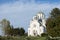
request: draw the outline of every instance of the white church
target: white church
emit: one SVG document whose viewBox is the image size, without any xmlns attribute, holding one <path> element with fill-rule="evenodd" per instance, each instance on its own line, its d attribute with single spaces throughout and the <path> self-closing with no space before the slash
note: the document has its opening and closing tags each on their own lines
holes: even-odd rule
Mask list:
<svg viewBox="0 0 60 40">
<path fill-rule="evenodd" d="M 32 20 L 31 19 L 30 24 L 28 30 L 28 36 L 37 36 L 37 35 L 41 36 L 42 33 L 46 33 L 46 25 L 45 24 L 46 22 L 44 13 L 40 12 L 38 14 L 34 16 Z"/>
</svg>

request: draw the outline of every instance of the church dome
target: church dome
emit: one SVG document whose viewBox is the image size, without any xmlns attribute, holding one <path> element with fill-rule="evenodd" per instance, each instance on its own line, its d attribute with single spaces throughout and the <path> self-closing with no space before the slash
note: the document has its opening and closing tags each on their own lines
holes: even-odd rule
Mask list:
<svg viewBox="0 0 60 40">
<path fill-rule="evenodd" d="M 34 16 L 32 20 L 36 20 L 43 19 L 45 18 L 45 14 L 42 12 L 38 12 L 37 15 Z"/>
<path fill-rule="evenodd" d="M 39 19 L 41 18 L 45 18 L 45 14 L 42 12 L 38 12 L 37 17 L 38 15 Z"/>
</svg>

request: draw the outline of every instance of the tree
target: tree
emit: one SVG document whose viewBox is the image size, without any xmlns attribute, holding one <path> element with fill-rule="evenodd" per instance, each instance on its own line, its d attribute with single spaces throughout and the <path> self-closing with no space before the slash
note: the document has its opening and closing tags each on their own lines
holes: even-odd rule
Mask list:
<svg viewBox="0 0 60 40">
<path fill-rule="evenodd" d="M 22 28 L 12 28 L 10 33 L 12 34 L 10 35 L 18 36 L 16 35 L 23 36 L 25 34 L 25 30 Z"/>
<path fill-rule="evenodd" d="M 20 33 L 20 29 L 18 28 L 13 28 L 12 30 L 12 34 L 15 36 L 19 35 Z"/>
<path fill-rule="evenodd" d="M 22 28 L 14 28 L 12 27 L 9 31 L 9 35 L 14 36 L 18 36 L 16 35 L 23 36 L 25 34 L 25 30 Z"/>
<path fill-rule="evenodd" d="M 54 8 L 51 12 L 50 14 L 52 18 L 57 18 L 55 17 L 60 16 L 60 9 L 58 8 Z"/>
<path fill-rule="evenodd" d="M 6 19 L 2 19 L 2 21 L 0 22 L 2 25 L 6 35 L 9 34 L 9 30 L 11 29 L 10 24 L 11 23 L 7 20 Z"/>
<path fill-rule="evenodd" d="M 20 36 L 24 35 L 25 33 L 25 32 L 24 28 L 20 28 Z"/>
<path fill-rule="evenodd" d="M 24 28 L 13 28 L 13 26 L 11 26 L 9 21 L 6 19 L 2 19 L 2 21 L 0 23 L 2 24 L 5 34 L 5 35 L 9 35 L 14 36 L 12 35 L 16 36 L 17 35 L 22 36 L 26 33 L 25 32 Z"/>
<path fill-rule="evenodd" d="M 60 9 L 56 8 L 55 8 L 51 11 L 50 15 L 52 16 L 48 18 L 46 22 L 46 24 L 47 28 L 46 26 L 48 34 L 53 37 L 57 37 L 60 36 Z"/>
</svg>

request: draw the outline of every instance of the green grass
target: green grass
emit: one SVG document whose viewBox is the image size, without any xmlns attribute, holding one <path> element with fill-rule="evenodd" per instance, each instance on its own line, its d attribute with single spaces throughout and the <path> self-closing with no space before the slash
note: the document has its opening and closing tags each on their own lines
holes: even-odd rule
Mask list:
<svg viewBox="0 0 60 40">
<path fill-rule="evenodd" d="M 21 36 L 22 37 L 14 36 L 9 36 L 7 37 L 0 37 L 0 40 L 46 40 L 46 37 L 33 37 Z"/>
</svg>

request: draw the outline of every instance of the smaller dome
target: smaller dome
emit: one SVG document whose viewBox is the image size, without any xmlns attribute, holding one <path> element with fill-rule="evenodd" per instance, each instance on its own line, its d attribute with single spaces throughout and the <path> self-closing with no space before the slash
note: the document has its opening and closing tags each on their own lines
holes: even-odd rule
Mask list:
<svg viewBox="0 0 60 40">
<path fill-rule="evenodd" d="M 45 14 L 42 12 L 38 12 L 37 17 L 38 15 L 39 19 L 41 18 L 45 18 Z"/>
</svg>

